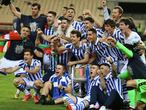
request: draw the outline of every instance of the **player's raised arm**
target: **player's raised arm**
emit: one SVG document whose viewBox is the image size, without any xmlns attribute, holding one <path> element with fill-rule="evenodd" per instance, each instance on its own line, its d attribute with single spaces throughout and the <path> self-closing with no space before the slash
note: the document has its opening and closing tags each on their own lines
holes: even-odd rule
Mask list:
<svg viewBox="0 0 146 110">
<path fill-rule="evenodd" d="M 10 2 L 9 6 L 12 13 L 19 18 L 21 18 L 21 13 L 16 10 L 15 6 L 11 3 Z"/>
</svg>

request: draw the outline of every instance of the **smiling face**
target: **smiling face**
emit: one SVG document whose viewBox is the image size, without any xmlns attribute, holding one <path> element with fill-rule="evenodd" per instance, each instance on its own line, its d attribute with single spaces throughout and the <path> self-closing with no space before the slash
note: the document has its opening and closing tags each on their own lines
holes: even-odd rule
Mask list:
<svg viewBox="0 0 146 110">
<path fill-rule="evenodd" d="M 63 65 L 57 65 L 55 70 L 55 74 L 59 77 L 62 76 L 65 71 Z"/>
<path fill-rule="evenodd" d="M 80 42 L 80 37 L 76 37 L 78 36 L 75 34 L 70 34 L 71 41 L 73 45 L 75 45 Z"/>
<path fill-rule="evenodd" d="M 95 42 L 96 38 L 96 33 L 95 35 L 92 31 L 88 31 L 88 36 L 87 37 L 88 41 L 92 43 Z"/>
<path fill-rule="evenodd" d="M 47 24 L 50 25 L 48 26 L 53 25 L 55 18 L 56 17 L 52 15 L 54 14 L 48 13 L 47 18 Z"/>
<path fill-rule="evenodd" d="M 116 21 L 120 19 L 122 15 L 119 11 L 119 9 L 113 9 L 112 12 L 112 17 L 114 21 Z"/>
<path fill-rule="evenodd" d="M 20 35 L 22 39 L 23 39 L 27 38 L 30 34 L 30 29 L 27 27 L 22 27 L 20 34 L 21 32 L 21 35 Z"/>
<path fill-rule="evenodd" d="M 84 23 L 86 29 L 88 30 L 92 28 L 93 28 L 93 26 L 94 24 L 87 20 L 85 20 Z"/>
</svg>

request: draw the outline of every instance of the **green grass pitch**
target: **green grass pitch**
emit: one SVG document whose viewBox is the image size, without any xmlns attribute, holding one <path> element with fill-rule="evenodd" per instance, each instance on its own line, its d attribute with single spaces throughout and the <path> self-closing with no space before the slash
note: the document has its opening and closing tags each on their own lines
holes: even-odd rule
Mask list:
<svg viewBox="0 0 146 110">
<path fill-rule="evenodd" d="M 4 76 L 0 74 L 0 110 L 65 110 L 65 106 L 63 104 L 61 105 L 46 105 L 34 104 L 33 99 L 33 98 L 31 99 L 27 102 L 23 102 L 22 99 L 24 94 L 21 91 L 20 98 L 18 99 L 14 99 L 14 95 L 16 91 L 16 89 L 13 85 L 12 83 L 14 78 L 14 75 L 12 74 L 10 74 L 6 76 Z"/>
</svg>

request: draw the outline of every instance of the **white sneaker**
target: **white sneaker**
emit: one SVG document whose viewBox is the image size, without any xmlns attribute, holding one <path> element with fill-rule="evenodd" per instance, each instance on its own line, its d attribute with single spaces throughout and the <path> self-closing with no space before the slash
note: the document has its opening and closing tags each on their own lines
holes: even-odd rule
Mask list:
<svg viewBox="0 0 146 110">
<path fill-rule="evenodd" d="M 99 110 L 107 110 L 105 106 L 101 106 Z"/>
<path fill-rule="evenodd" d="M 20 98 L 19 97 L 19 94 L 15 94 L 14 97 L 16 99 Z"/>
<path fill-rule="evenodd" d="M 89 108 L 92 109 L 90 108 L 95 108 L 94 104 L 91 104 Z"/>
</svg>

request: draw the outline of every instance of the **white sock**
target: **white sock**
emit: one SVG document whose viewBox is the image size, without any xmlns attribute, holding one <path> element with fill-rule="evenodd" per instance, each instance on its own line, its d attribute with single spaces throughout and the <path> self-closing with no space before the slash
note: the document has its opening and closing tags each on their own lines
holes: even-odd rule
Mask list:
<svg viewBox="0 0 146 110">
<path fill-rule="evenodd" d="M 20 94 L 20 90 L 18 88 L 16 91 L 16 94 Z"/>
<path fill-rule="evenodd" d="M 24 93 L 25 95 L 29 95 L 31 93 L 26 89 L 25 88 Z"/>
</svg>

